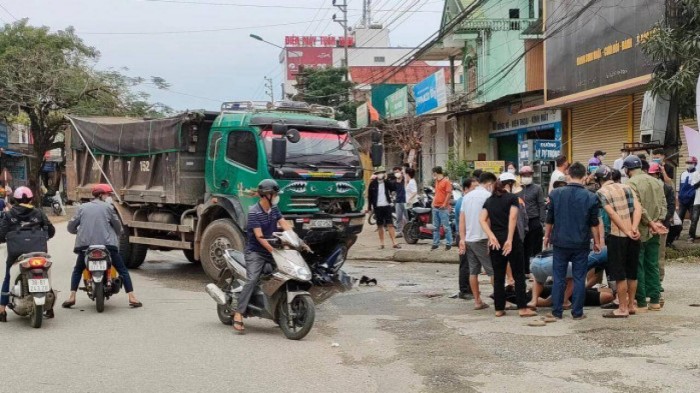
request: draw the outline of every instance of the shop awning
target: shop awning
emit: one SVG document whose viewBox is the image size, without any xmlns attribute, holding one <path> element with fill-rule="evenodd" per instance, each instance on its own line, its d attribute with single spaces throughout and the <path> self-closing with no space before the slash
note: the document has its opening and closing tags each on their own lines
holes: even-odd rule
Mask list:
<svg viewBox="0 0 700 393">
<path fill-rule="evenodd" d="M 553 108 L 564 108 L 579 103 L 600 97 L 624 92 L 635 89 L 639 87 L 648 84 L 652 76 L 650 74 L 625 81 L 578 93 L 545 102 L 544 104 L 527 108 L 520 111 L 517 113 L 524 113 Z"/>
<path fill-rule="evenodd" d="M 23 157 L 27 156 L 26 154 L 19 152 L 8 150 L 4 150 L 4 149 L 0 152 L 4 155 L 6 155 L 12 157 Z"/>
</svg>

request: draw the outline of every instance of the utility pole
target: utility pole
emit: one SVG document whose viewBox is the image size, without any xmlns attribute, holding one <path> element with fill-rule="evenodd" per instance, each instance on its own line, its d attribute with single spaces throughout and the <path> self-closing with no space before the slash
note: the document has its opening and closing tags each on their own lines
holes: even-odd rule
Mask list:
<svg viewBox="0 0 700 393">
<path fill-rule="evenodd" d="M 265 93 L 269 96 L 270 100 L 270 102 L 274 104 L 274 98 L 273 83 L 272 78 L 266 77 L 264 77 L 265 81 Z"/>
<path fill-rule="evenodd" d="M 343 14 L 343 19 L 338 19 L 334 13 L 333 17 L 333 21 L 337 22 L 343 27 L 344 31 L 344 51 L 346 74 L 346 81 L 350 82 L 349 81 L 349 67 L 348 44 L 348 30 L 347 7 L 347 0 L 342 0 L 342 4 L 339 4 L 339 1 L 333 0 L 333 5 L 339 9 Z M 348 100 L 350 100 L 350 91 L 348 91 Z"/>
</svg>

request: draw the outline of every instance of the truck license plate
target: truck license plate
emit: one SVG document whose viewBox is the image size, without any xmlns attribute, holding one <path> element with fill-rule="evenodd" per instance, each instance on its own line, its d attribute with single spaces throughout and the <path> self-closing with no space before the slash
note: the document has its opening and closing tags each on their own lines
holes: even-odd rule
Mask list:
<svg viewBox="0 0 700 393">
<path fill-rule="evenodd" d="M 332 220 L 324 220 L 319 219 L 315 220 L 311 220 L 310 223 L 310 227 L 313 228 L 330 228 L 334 225 L 333 224 Z"/>
<path fill-rule="evenodd" d="M 106 260 L 103 260 L 99 261 L 89 261 L 89 270 L 92 271 L 103 271 L 107 270 L 107 262 Z"/>
<path fill-rule="evenodd" d="M 28 282 L 29 292 L 46 292 L 50 291 L 50 287 L 49 280 L 47 279 L 29 279 Z"/>
</svg>

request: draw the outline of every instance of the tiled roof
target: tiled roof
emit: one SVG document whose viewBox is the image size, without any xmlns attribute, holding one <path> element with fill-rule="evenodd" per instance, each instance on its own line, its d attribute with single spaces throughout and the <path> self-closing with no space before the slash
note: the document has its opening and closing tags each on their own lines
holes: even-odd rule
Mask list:
<svg viewBox="0 0 700 393">
<path fill-rule="evenodd" d="M 386 66 L 350 66 L 350 73 L 352 81 L 357 84 L 415 84 L 426 78 L 440 69 L 444 67 L 446 82 L 449 82 L 450 75 L 448 67 L 431 66 L 424 62 L 420 61 L 416 61 L 405 67 L 395 66 L 386 67 Z M 388 80 L 384 81 L 389 76 Z"/>
</svg>

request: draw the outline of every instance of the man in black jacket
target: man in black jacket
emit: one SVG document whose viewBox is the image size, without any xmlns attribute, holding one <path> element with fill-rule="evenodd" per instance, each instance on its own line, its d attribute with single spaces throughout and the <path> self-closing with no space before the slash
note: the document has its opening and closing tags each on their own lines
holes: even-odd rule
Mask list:
<svg viewBox="0 0 700 393">
<path fill-rule="evenodd" d="M 543 224 L 546 217 L 546 209 L 544 192 L 541 186 L 533 183 L 533 178 L 534 172 L 531 166 L 523 166 L 520 170 L 522 190 L 516 195 L 523 199 L 528 217 L 528 229 L 526 233 L 524 242 L 525 264 L 525 274 L 530 274 L 530 259 L 541 252 L 544 234 Z"/>
<path fill-rule="evenodd" d="M 375 172 L 373 178 L 368 187 L 368 212 L 373 211 L 376 219 L 380 242 L 380 249 L 384 249 L 384 237 L 385 227 L 388 228 L 389 235 L 393 245 L 393 248 L 397 249 L 401 248 L 396 242 L 396 236 L 392 214 L 391 198 L 390 194 L 394 187 L 393 183 L 386 180 L 386 172 L 383 167 L 379 167 Z"/>
<path fill-rule="evenodd" d="M 0 220 L 0 243 L 6 243 L 8 232 L 21 228 L 44 228 L 48 233 L 48 237 L 51 238 L 55 235 L 55 229 L 51 222 L 43 211 L 31 205 L 33 195 L 30 189 L 26 187 L 18 187 L 14 193 L 14 198 L 16 202 L 9 211 L 4 214 Z M 2 286 L 2 294 L 0 298 L 0 322 L 6 322 L 7 314 L 5 309 L 9 302 L 10 270 L 20 255 L 8 248 L 7 253 L 6 268 L 4 280 Z M 46 318 L 53 318 L 53 310 L 46 310 Z"/>
</svg>

